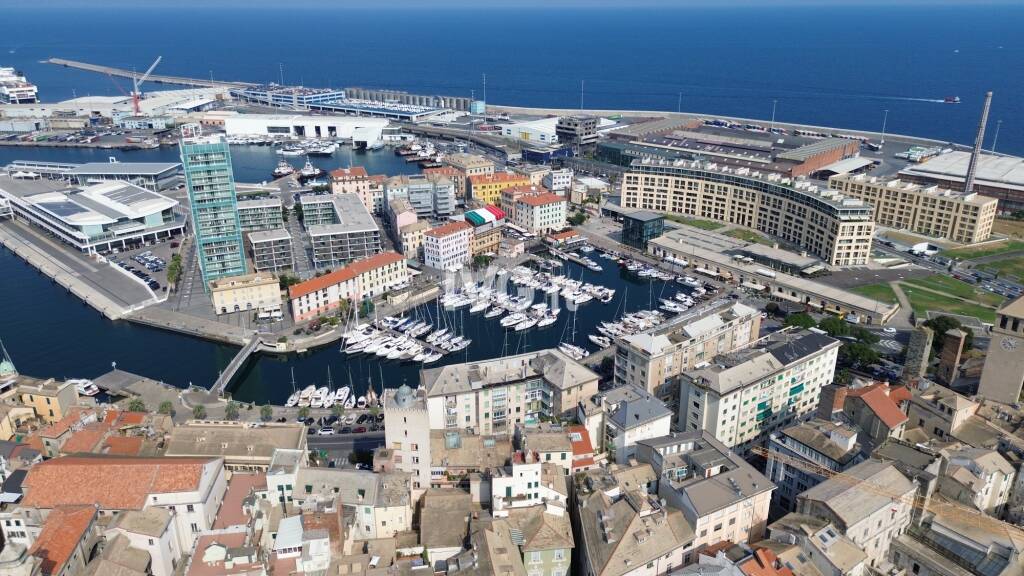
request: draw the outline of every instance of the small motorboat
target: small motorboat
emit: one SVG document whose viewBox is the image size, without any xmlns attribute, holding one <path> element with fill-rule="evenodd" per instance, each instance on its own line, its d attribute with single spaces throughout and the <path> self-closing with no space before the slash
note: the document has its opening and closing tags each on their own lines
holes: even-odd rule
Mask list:
<svg viewBox="0 0 1024 576">
<path fill-rule="evenodd" d="M 68 381 L 68 383 L 73 383 L 79 395 L 87 396 L 89 397 L 97 395 L 100 391 L 98 387 L 94 384 L 92 380 L 86 379 L 73 379 Z"/>
<path fill-rule="evenodd" d="M 367 405 L 367 401 L 365 397 L 366 396 L 359 396 L 356 402 L 356 407 L 359 409 L 365 409 Z"/>
</svg>

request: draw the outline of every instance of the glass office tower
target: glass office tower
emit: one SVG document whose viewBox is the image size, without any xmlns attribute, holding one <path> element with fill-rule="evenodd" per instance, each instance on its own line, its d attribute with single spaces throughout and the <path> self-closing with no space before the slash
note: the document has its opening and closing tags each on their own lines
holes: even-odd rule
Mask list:
<svg viewBox="0 0 1024 576">
<path fill-rule="evenodd" d="M 204 287 L 209 292 L 211 281 L 223 277 L 241 275 L 247 272 L 242 234 L 237 211 L 236 191 L 233 176 L 229 146 L 221 135 L 203 136 L 199 125 L 191 124 L 182 127 L 180 149 L 192 215 L 192 223 Z"/>
</svg>

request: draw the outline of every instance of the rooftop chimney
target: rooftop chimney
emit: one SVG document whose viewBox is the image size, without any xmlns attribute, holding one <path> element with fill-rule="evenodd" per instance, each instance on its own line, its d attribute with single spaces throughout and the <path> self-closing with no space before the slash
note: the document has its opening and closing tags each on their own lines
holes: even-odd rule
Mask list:
<svg viewBox="0 0 1024 576">
<path fill-rule="evenodd" d="M 973 193 L 974 182 L 977 165 L 980 158 L 983 140 L 992 98 L 992 92 L 988 91 L 985 96 L 985 100 L 972 155 L 971 155 L 965 180 L 964 193 L 967 194 Z"/>
</svg>

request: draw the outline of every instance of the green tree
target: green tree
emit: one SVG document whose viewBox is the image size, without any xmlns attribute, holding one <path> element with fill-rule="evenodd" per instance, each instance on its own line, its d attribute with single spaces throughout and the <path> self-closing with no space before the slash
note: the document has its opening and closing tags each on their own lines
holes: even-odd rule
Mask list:
<svg viewBox="0 0 1024 576">
<path fill-rule="evenodd" d="M 369 409 L 369 413 L 375 417 L 377 416 L 381 409 L 377 406 L 371 406 Z"/>
<path fill-rule="evenodd" d="M 287 222 L 289 221 L 289 217 L 290 211 L 286 208 L 282 207 L 282 218 L 283 222 Z"/>
<path fill-rule="evenodd" d="M 331 410 L 333 416 L 340 417 L 344 414 L 345 410 L 344 406 L 340 404 L 333 404 Z"/>
<path fill-rule="evenodd" d="M 836 316 L 827 316 L 818 323 L 818 328 L 819 328 L 827 332 L 831 337 L 846 336 L 850 335 L 851 325 L 844 320 Z"/>
<path fill-rule="evenodd" d="M 128 404 L 128 412 L 144 412 L 147 410 L 144 401 L 140 398 L 132 398 Z"/>
<path fill-rule="evenodd" d="M 299 408 L 298 413 L 299 418 L 304 419 L 308 418 L 310 414 L 310 408 L 305 406 Z"/>
<path fill-rule="evenodd" d="M 370 299 L 365 299 L 361 302 L 360 309 L 360 315 L 365 318 L 372 314 L 375 308 L 374 304 Z"/>
<path fill-rule="evenodd" d="M 300 279 L 294 276 L 285 274 L 281 274 L 279 277 L 279 284 L 282 290 L 286 289 L 290 286 L 299 283 Z"/>
<path fill-rule="evenodd" d="M 170 401 L 162 401 L 158 408 L 158 413 L 166 415 L 173 415 L 174 411 L 173 403 Z"/>
<path fill-rule="evenodd" d="M 226 419 L 231 420 L 237 420 L 239 417 L 239 406 L 237 402 L 233 401 L 229 401 L 225 408 L 225 415 Z"/>
<path fill-rule="evenodd" d="M 873 349 L 870 345 L 858 342 L 844 343 L 840 348 L 839 353 L 839 358 L 840 362 L 846 365 L 859 366 L 867 366 L 878 362 L 879 358 L 879 353 Z"/>
<path fill-rule="evenodd" d="M 273 416 L 273 408 L 269 404 L 265 404 L 260 407 L 260 417 L 262 421 L 267 422 L 271 420 Z"/>
<path fill-rule="evenodd" d="M 941 349 L 943 341 L 942 336 L 948 331 L 952 329 L 960 329 L 964 332 L 966 336 L 962 352 L 965 352 L 973 348 L 973 332 L 969 329 L 964 329 L 960 321 L 953 317 L 947 316 L 939 316 L 923 322 L 923 325 L 928 327 L 934 331 L 934 337 L 932 343 L 932 355 L 938 354 Z"/>
<path fill-rule="evenodd" d="M 207 415 L 206 408 L 202 405 L 198 405 L 193 408 L 193 418 L 197 420 L 202 420 L 206 419 Z"/>
<path fill-rule="evenodd" d="M 581 212 L 577 212 L 568 218 L 569 223 L 574 226 L 579 226 L 586 222 L 587 218 L 586 214 Z"/>
<path fill-rule="evenodd" d="M 871 345 L 879 342 L 880 338 L 873 332 L 865 328 L 858 326 L 853 326 L 850 330 L 850 335 L 856 338 L 859 342 Z"/>
<path fill-rule="evenodd" d="M 303 209 L 301 204 L 296 203 L 293 209 L 295 213 L 297 219 L 300 223 L 304 222 L 304 214 Z"/>
<path fill-rule="evenodd" d="M 167 268 L 167 277 L 168 283 L 173 285 L 177 283 L 181 276 L 182 270 L 182 262 L 181 255 L 176 253 L 171 257 L 171 261 Z"/>
<path fill-rule="evenodd" d="M 789 326 L 803 328 L 815 327 L 815 320 L 809 314 L 802 312 L 798 313 L 788 315 L 784 322 L 784 326 Z"/>
</svg>

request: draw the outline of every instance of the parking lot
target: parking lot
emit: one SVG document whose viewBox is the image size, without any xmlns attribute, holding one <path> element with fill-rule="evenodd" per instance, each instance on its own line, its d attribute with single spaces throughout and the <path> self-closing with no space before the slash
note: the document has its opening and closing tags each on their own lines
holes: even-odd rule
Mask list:
<svg viewBox="0 0 1024 576">
<path fill-rule="evenodd" d="M 159 242 L 149 246 L 142 246 L 133 250 L 112 252 L 106 255 L 110 261 L 141 280 L 160 298 L 167 292 L 167 267 L 170 262 L 172 254 L 177 251 L 180 240 L 174 240 Z"/>
</svg>

